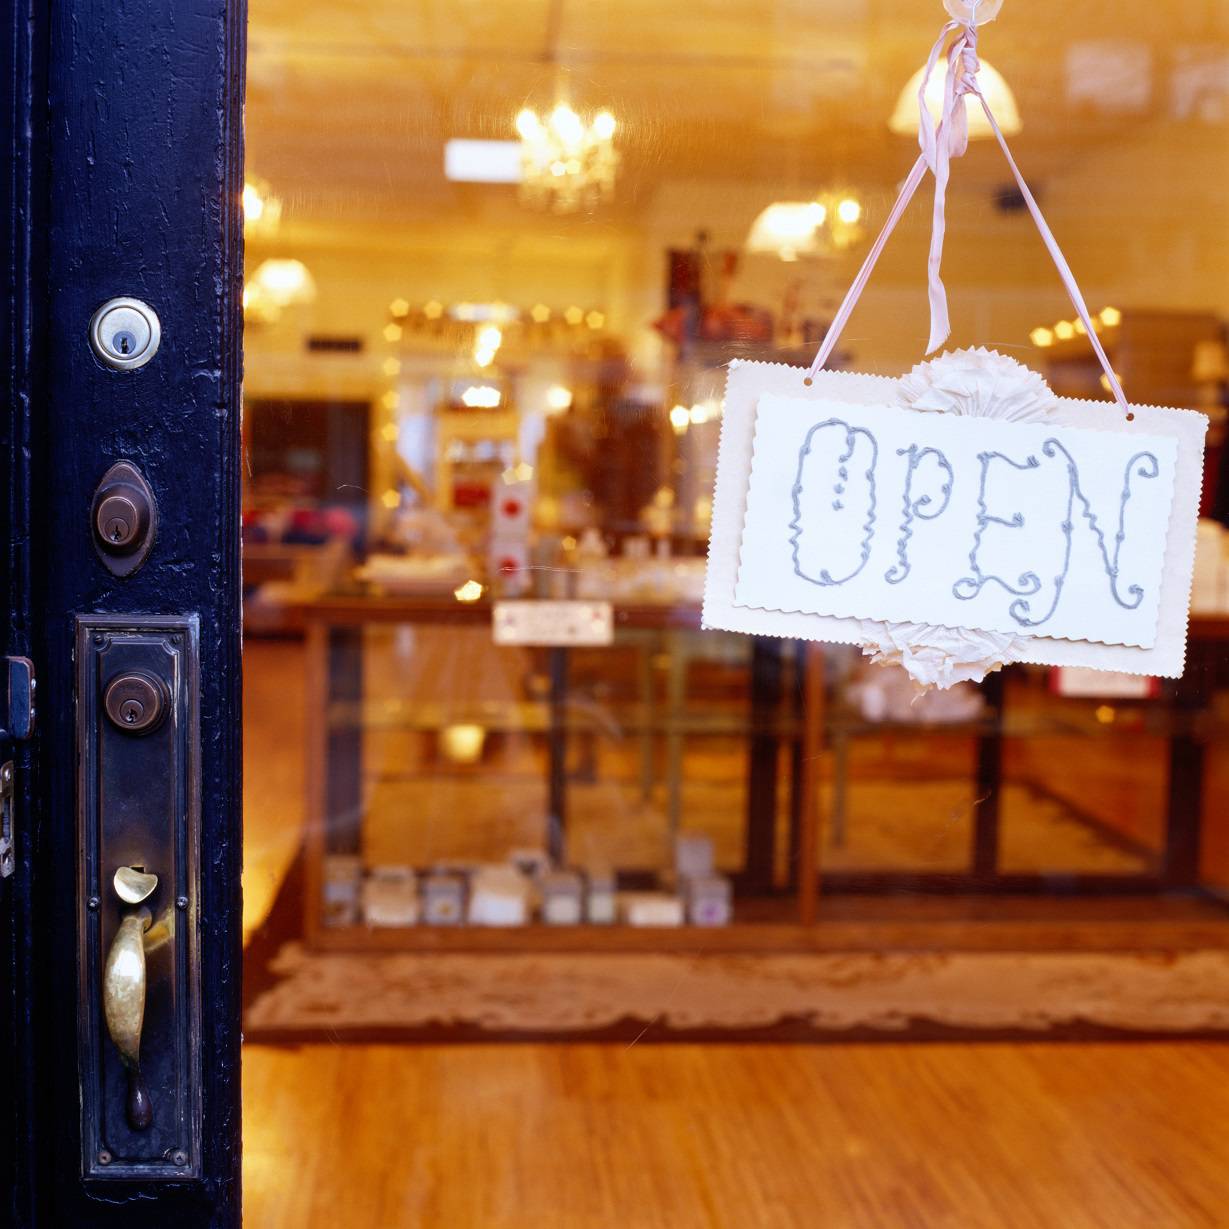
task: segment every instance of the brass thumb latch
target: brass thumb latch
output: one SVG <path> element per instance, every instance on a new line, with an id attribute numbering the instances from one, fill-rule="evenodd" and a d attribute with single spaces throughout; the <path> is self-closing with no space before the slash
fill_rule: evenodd
<path id="1" fill-rule="evenodd" d="M 140 1070 L 140 1048 L 146 999 L 146 952 L 161 945 L 168 936 L 169 919 L 153 926 L 151 911 L 142 904 L 157 888 L 159 876 L 143 872 L 142 868 L 122 866 L 115 872 L 113 883 L 116 893 L 124 903 L 135 907 L 124 914 L 107 955 L 103 978 L 104 1013 L 108 1032 L 119 1053 L 127 1072 L 126 1119 L 133 1130 L 146 1130 L 152 1123 L 153 1109 L 148 1090 Z"/>

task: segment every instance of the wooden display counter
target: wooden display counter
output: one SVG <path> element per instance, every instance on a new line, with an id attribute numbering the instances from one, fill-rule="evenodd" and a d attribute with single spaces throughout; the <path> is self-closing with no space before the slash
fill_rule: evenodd
<path id="1" fill-rule="evenodd" d="M 681 774 L 683 739 L 717 729 L 748 740 L 743 863 L 736 875 L 735 922 L 724 927 L 531 926 L 507 927 L 417 925 L 393 928 L 325 924 L 325 858 L 331 853 L 362 850 L 362 752 L 364 731 L 373 725 L 363 697 L 363 629 L 376 626 L 480 628 L 491 621 L 490 603 L 355 595 L 329 595 L 294 608 L 306 631 L 308 671 L 308 799 L 303 928 L 308 945 L 327 950 L 628 952 L 813 951 L 846 946 L 857 937 L 829 914 L 817 927 L 820 893 L 935 892 L 953 901 L 969 896 L 1147 898 L 1198 887 L 1204 748 L 1210 732 L 1208 710 L 1218 659 L 1229 640 L 1229 617 L 1193 620 L 1187 674 L 1149 702 L 1152 727 L 1164 738 L 1168 765 L 1163 847 L 1147 871 L 1099 874 L 1084 872 L 1005 872 L 1000 864 L 1000 809 L 1004 739 L 1054 732 L 1052 715 L 1013 714 L 1003 672 L 984 683 L 985 716 L 958 729 L 935 727 L 942 735 L 965 734 L 975 745 L 972 819 L 967 866 L 953 871 L 825 871 L 820 865 L 822 756 L 834 734 L 855 738 L 859 725 L 826 701 L 823 646 L 768 639 L 752 641 L 746 719 L 723 727 L 716 715 L 642 706 L 622 730 L 671 740 L 670 773 Z M 566 864 L 569 799 L 565 766 L 569 739 L 579 728 L 568 712 L 569 649 L 546 649 L 550 693 L 541 701 L 529 699 L 505 714 L 510 727 L 545 742 L 547 808 L 542 824 L 555 863 Z M 615 632 L 698 630 L 699 610 L 693 606 L 615 606 Z M 789 753 L 788 828 L 790 874 L 777 874 L 778 760 L 783 749 Z M 396 718 L 402 729 L 438 729 L 445 717 L 428 703 Z M 900 726 L 919 739 L 935 730 Z"/>

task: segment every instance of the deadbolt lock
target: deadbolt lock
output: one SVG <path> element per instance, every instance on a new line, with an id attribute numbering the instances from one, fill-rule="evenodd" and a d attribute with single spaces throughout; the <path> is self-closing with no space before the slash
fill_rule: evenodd
<path id="1" fill-rule="evenodd" d="M 100 484 L 94 498 L 91 515 L 94 540 L 99 553 L 109 570 L 117 576 L 126 576 L 136 571 L 144 561 L 152 543 L 156 526 L 156 510 L 151 490 L 140 471 L 129 462 L 121 461 L 112 466 Z"/>
<path id="2" fill-rule="evenodd" d="M 107 685 L 104 695 L 104 708 L 109 719 L 119 729 L 134 735 L 150 733 L 162 722 L 171 700 L 165 683 L 153 674 L 140 670 L 133 670 L 117 676 Z"/>
<path id="3" fill-rule="evenodd" d="M 92 348 L 99 359 L 107 366 L 120 371 L 132 370 L 143 366 L 153 358 L 159 348 L 161 333 L 159 318 L 152 307 L 140 300 L 129 297 L 119 297 L 108 301 L 98 308 L 90 322 L 89 335 Z"/>
<path id="4" fill-rule="evenodd" d="M 106 496 L 100 503 L 96 514 L 95 527 L 101 541 L 105 548 L 118 551 L 129 549 L 138 539 L 147 515 L 143 516 L 139 501 L 129 492 L 114 491 Z"/>

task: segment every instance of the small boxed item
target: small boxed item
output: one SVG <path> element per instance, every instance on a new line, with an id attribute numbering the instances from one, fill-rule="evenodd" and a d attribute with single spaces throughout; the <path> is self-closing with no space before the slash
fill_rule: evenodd
<path id="1" fill-rule="evenodd" d="M 682 925 L 684 917 L 683 901 L 677 897 L 665 893 L 646 892 L 625 894 L 622 898 L 622 907 L 624 919 L 628 925 L 643 927 L 676 927 Z"/>
<path id="2" fill-rule="evenodd" d="M 698 926 L 726 926 L 732 921 L 732 883 L 727 877 L 715 874 L 689 880 L 687 886 L 687 911 L 689 923 Z"/>
<path id="3" fill-rule="evenodd" d="M 590 924 L 603 925 L 613 924 L 617 918 L 617 904 L 615 875 L 607 872 L 593 872 L 588 875 L 586 890 L 586 919 Z"/>
<path id="4" fill-rule="evenodd" d="M 459 876 L 464 882 L 484 864 L 475 860 L 463 859 L 437 859 L 431 865 L 429 873 Z"/>
<path id="5" fill-rule="evenodd" d="M 583 885 L 580 875 L 573 871 L 554 871 L 543 876 L 540 881 L 542 920 L 550 925 L 578 925 L 582 920 Z"/>
<path id="6" fill-rule="evenodd" d="M 536 881 L 551 869 L 551 857 L 545 849 L 533 847 L 517 847 L 508 853 L 506 861 L 524 875 Z"/>
<path id="7" fill-rule="evenodd" d="M 390 865 L 372 868 L 362 886 L 362 906 L 364 922 L 371 927 L 400 927 L 413 925 L 418 921 L 419 905 L 414 871 L 410 867 Z"/>
<path id="8" fill-rule="evenodd" d="M 458 925 L 464 920 L 465 881 L 461 875 L 444 872 L 433 872 L 424 879 L 422 891 L 422 917 L 428 925 Z"/>
<path id="9" fill-rule="evenodd" d="M 474 925 L 497 926 L 523 926 L 529 922 L 533 893 L 532 883 L 516 867 L 508 865 L 488 865 L 478 869 L 471 878 L 467 920 Z"/>
<path id="10" fill-rule="evenodd" d="M 469 564 L 466 556 L 459 552 L 444 554 L 431 554 L 425 553 L 410 555 L 371 554 L 365 565 L 355 570 L 357 578 L 373 585 L 385 593 L 409 596 L 449 594 L 466 582 L 469 574 Z"/>
<path id="11" fill-rule="evenodd" d="M 679 881 L 710 876 L 714 871 L 714 852 L 712 838 L 698 833 L 678 833 L 675 838 L 675 869 Z"/>
<path id="12" fill-rule="evenodd" d="M 323 862 L 323 919 L 326 926 L 344 926 L 357 924 L 359 917 L 359 905 L 362 876 L 362 861 L 360 856 L 348 854 L 325 855 Z"/>

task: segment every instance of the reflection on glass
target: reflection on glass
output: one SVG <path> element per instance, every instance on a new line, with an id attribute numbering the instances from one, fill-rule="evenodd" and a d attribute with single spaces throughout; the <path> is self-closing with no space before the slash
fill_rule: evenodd
<path id="1" fill-rule="evenodd" d="M 488 926 L 797 923 L 823 898 L 874 902 L 898 888 L 939 893 L 1132 891 L 1229 876 L 1216 835 L 1195 839 L 1215 788 L 1220 729 L 1214 680 L 1126 695 L 1085 693 L 1052 672 L 1018 667 L 984 686 L 916 699 L 900 676 L 863 664 L 855 647 L 822 649 L 817 689 L 808 690 L 805 646 L 700 632 L 699 618 L 725 366 L 731 358 L 807 363 L 914 156 L 915 73 L 937 27 L 930 8 L 891 0 L 839 5 L 739 0 L 697 13 L 670 5 L 533 0 L 514 5 L 432 1 L 352 7 L 253 2 L 248 107 L 245 466 L 248 669 L 269 724 L 284 693 L 304 727 L 266 725 L 259 771 L 286 784 L 250 812 L 256 850 L 265 813 L 305 825 L 309 932 L 395 930 L 412 946 L 430 921 Z M 1158 28 L 1148 4 L 1114 6 L 1115 40 L 1104 39 L 1105 6 L 1063 7 L 1061 22 L 1009 11 L 983 32 L 982 81 L 1093 301 L 1094 325 L 1134 401 L 1196 406 L 1214 415 L 1191 660 L 1213 658 L 1229 588 L 1219 580 L 1229 496 L 1219 478 L 1226 383 L 1223 217 L 1212 207 L 1229 186 L 1224 29 L 1204 9 Z M 1098 370 L 1011 191 L 994 142 L 977 140 L 954 170 L 948 197 L 954 343 L 995 345 L 1041 369 L 1060 394 L 1098 396 Z M 922 206 L 887 249 L 838 364 L 897 375 L 923 356 Z M 611 642 L 495 644 L 491 620 L 499 602 L 610 603 Z"/>

